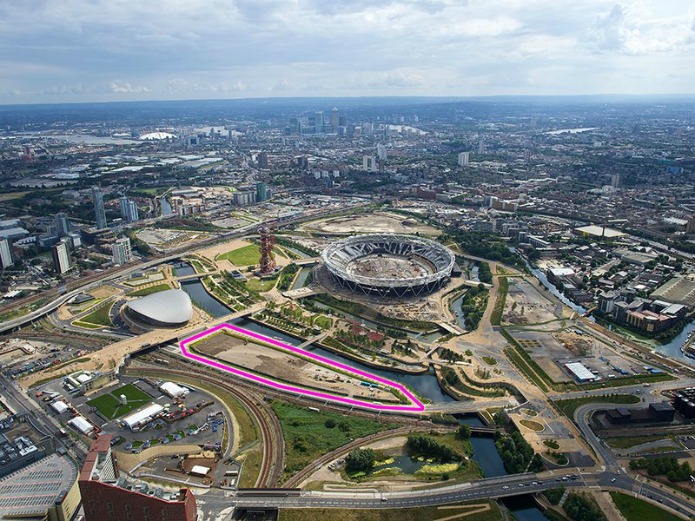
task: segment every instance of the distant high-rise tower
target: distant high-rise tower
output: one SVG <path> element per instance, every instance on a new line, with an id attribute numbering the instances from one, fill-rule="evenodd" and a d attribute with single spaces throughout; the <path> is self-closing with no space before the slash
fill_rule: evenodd
<path id="1" fill-rule="evenodd" d="M 315 133 L 318 134 L 322 134 L 324 130 L 324 112 L 322 111 L 317 111 L 314 115 L 314 123 Z"/>
<path id="2" fill-rule="evenodd" d="M 12 249 L 12 245 L 10 241 L 6 238 L 2 238 L 0 241 L 0 269 L 6 269 L 14 264 L 14 257 Z"/>
<path id="3" fill-rule="evenodd" d="M 458 166 L 464 167 L 469 165 L 469 162 L 470 152 L 462 152 L 458 154 Z"/>
<path id="4" fill-rule="evenodd" d="M 621 175 L 617 173 L 611 175 L 611 187 L 615 189 L 619 188 L 621 183 Z"/>
<path id="5" fill-rule="evenodd" d="M 266 152 L 261 152 L 257 154 L 256 158 L 258 167 L 262 169 L 267 169 L 269 165 L 268 160 L 268 156 Z"/>
<path id="6" fill-rule="evenodd" d="M 68 217 L 66 213 L 60 212 L 55 215 L 55 224 L 56 232 L 59 237 L 64 237 L 68 235 L 70 231 L 70 222 Z"/>
<path id="7" fill-rule="evenodd" d="M 112 259 L 114 264 L 122 265 L 126 264 L 132 260 L 132 252 L 130 239 L 126 236 L 115 241 L 112 245 Z"/>
<path id="8" fill-rule="evenodd" d="M 124 195 L 119 198 L 119 204 L 120 208 L 121 216 L 127 223 L 131 223 L 139 219 L 139 212 L 136 202 L 129 199 Z"/>
<path id="9" fill-rule="evenodd" d="M 387 150 L 386 146 L 382 144 L 378 144 L 377 147 L 377 158 L 380 160 L 385 161 L 387 158 Z"/>
<path id="10" fill-rule="evenodd" d="M 332 109 L 330 116 L 330 122 L 332 129 L 333 132 L 338 132 L 338 128 L 340 127 L 340 110 L 336 107 Z"/>
<path id="11" fill-rule="evenodd" d="M 370 155 L 367 155 L 363 156 L 363 167 L 362 169 L 366 171 L 375 172 L 377 171 L 377 161 L 375 156 Z"/>
<path id="12" fill-rule="evenodd" d="M 96 229 L 102 229 L 107 228 L 107 223 L 106 218 L 103 198 L 103 194 L 100 188 L 95 185 L 92 189 L 92 198 L 94 206 L 95 215 L 96 221 Z"/>
<path id="13" fill-rule="evenodd" d="M 67 239 L 61 239 L 61 241 L 53 247 L 52 252 L 54 269 L 57 274 L 63 274 L 70 270 L 71 265 L 70 260 L 69 244 Z"/>
<path id="14" fill-rule="evenodd" d="M 266 201 L 269 197 L 267 184 L 264 182 L 258 182 L 256 185 L 256 202 L 261 202 Z"/>
<path id="15" fill-rule="evenodd" d="M 260 235 L 260 252 L 261 254 L 259 274 L 264 275 L 272 273 L 276 266 L 274 258 L 273 249 L 275 242 L 275 237 L 269 227 L 264 226 L 259 229 Z"/>
<path id="16" fill-rule="evenodd" d="M 485 150 L 485 145 L 484 136 L 481 135 L 480 140 L 478 146 L 478 154 L 484 154 L 486 149 Z"/>

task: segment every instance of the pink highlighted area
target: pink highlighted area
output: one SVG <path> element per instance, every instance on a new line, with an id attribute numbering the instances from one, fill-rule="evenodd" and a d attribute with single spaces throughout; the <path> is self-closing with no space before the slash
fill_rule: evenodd
<path id="1" fill-rule="evenodd" d="M 281 391 L 304 396 L 310 396 L 321 400 L 378 411 L 405 412 L 420 412 L 424 411 L 424 405 L 403 385 L 340 363 L 302 349 L 239 327 L 224 323 L 185 339 L 180 342 L 180 350 L 186 358 L 230 373 L 253 382 Z M 341 396 L 276 381 L 268 377 L 243 370 L 189 351 L 190 345 L 217 333 L 226 331 L 259 341 L 320 364 L 363 380 L 393 389 L 409 403 L 405 404 L 384 404 L 376 402 L 371 402 L 346 396 Z"/>

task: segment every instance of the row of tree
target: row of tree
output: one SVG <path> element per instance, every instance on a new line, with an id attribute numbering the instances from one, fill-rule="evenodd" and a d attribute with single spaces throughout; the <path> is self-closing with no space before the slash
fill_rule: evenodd
<path id="1" fill-rule="evenodd" d="M 665 457 L 661 458 L 642 458 L 630 461 L 630 468 L 634 470 L 645 469 L 650 476 L 664 475 L 672 482 L 689 480 L 692 473 L 692 469 L 689 462 L 679 463 L 677 459 L 672 457 Z"/>

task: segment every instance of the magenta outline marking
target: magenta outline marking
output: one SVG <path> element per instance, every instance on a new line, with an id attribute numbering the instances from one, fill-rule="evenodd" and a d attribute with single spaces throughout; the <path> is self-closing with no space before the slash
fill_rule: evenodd
<path id="1" fill-rule="evenodd" d="M 196 361 L 231 373 L 246 379 L 277 389 L 302 395 L 308 395 L 335 402 L 339 402 L 358 407 L 383 411 L 416 412 L 424 411 L 424 405 L 403 385 L 340 363 L 254 332 L 229 324 L 223 323 L 180 341 L 179 345 L 183 356 Z M 186 346 L 223 329 L 230 330 L 256 339 L 320 362 L 392 387 L 402 392 L 411 403 L 411 405 L 391 405 L 377 404 L 354 399 L 296 387 L 271 380 L 189 352 Z"/>

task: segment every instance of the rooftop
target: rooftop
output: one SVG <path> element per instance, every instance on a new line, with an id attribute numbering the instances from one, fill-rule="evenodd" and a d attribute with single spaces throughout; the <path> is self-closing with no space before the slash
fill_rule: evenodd
<path id="1" fill-rule="evenodd" d="M 130 302 L 127 305 L 130 309 L 143 316 L 160 323 L 171 324 L 179 324 L 184 323 L 191 319 L 193 310 L 191 300 L 187 293 L 182 290 L 177 289 L 173 289 L 152 294 Z"/>
<path id="2" fill-rule="evenodd" d="M 55 454 L 45 458 L 1 479 L 0 480 L 0 518 L 22 515 L 26 516 L 43 514 L 66 494 L 73 484 L 77 476 L 77 469 L 72 462 L 61 456 Z"/>

